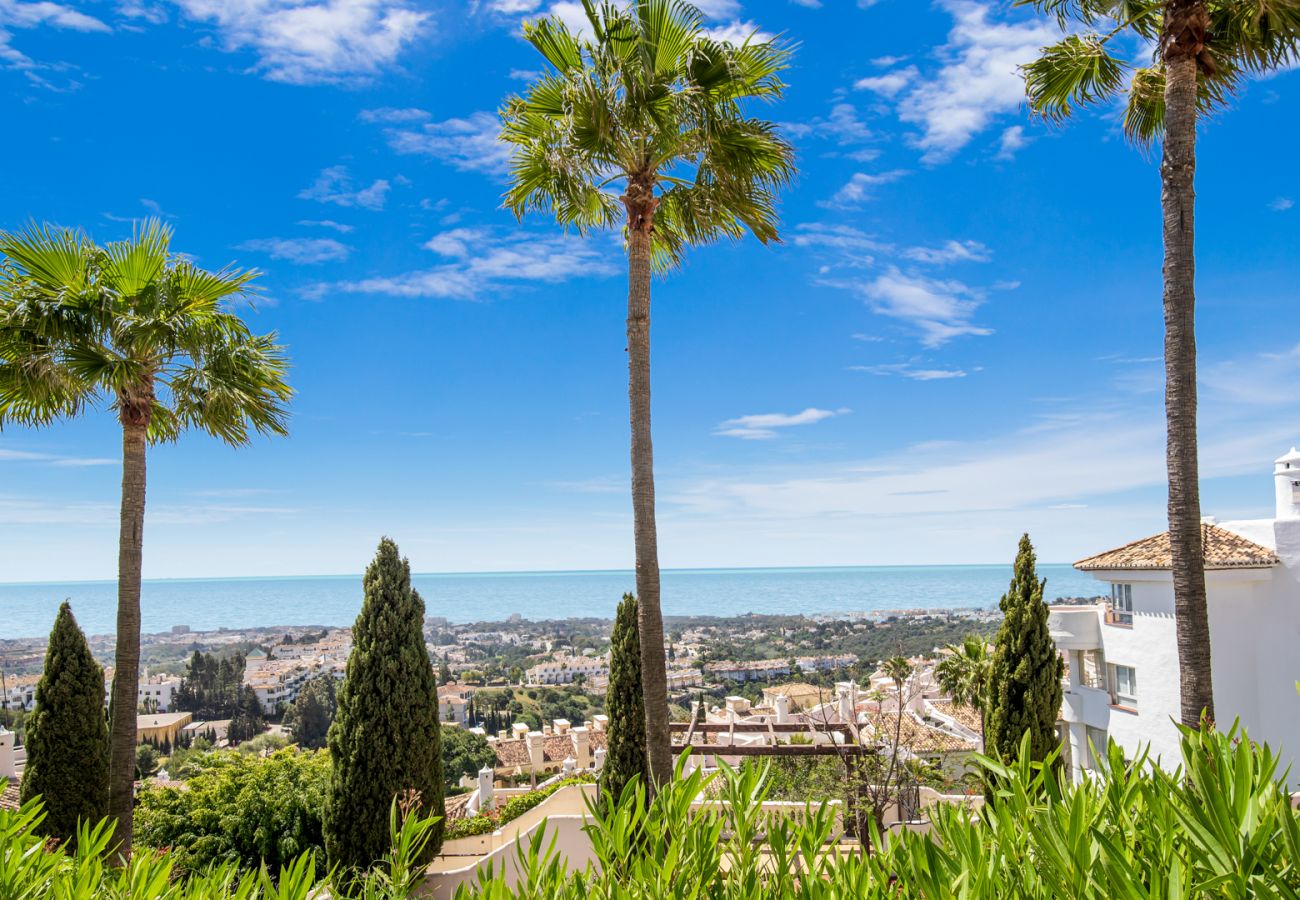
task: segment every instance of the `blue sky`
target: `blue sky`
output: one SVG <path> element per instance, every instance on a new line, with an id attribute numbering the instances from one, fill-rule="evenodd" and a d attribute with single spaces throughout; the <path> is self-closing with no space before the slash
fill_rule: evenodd
<path id="1" fill-rule="evenodd" d="M 0 0 L 0 98 L 4 111 L 0 228 L 33 218 L 88 228 L 101 241 L 127 234 L 132 219 L 159 213 L 176 228 L 176 246 L 212 268 L 233 261 L 265 271 L 253 328 L 278 331 L 294 359 L 292 437 L 234 450 L 198 434 L 151 452 L 145 575 L 158 577 L 357 572 L 387 533 L 422 571 L 612 568 L 630 566 L 623 258 L 615 235 L 578 240 L 540 219 L 519 224 L 499 207 L 506 157 L 494 140 L 494 110 L 540 63 L 518 34 L 520 18 L 549 11 L 572 18 L 575 4 L 524 0 L 434 4 L 412 0 Z M 1006 562 L 1026 529 L 1047 561 L 1066 561 L 1161 529 L 1164 505 L 1158 175 L 1155 162 L 1125 144 L 1109 108 L 1053 130 L 1027 117 L 1015 68 L 1056 32 L 1024 11 L 981 0 L 707 0 L 710 26 L 725 34 L 778 33 L 798 44 L 787 100 L 769 110 L 797 146 L 801 173 L 782 201 L 784 244 L 765 248 L 752 241 L 701 249 L 654 288 L 654 403 L 662 559 L 666 567 Z M 1294 325 L 1300 293 L 1300 170 L 1286 162 L 1300 134 L 1295 72 L 1254 83 L 1201 133 L 1198 226 L 1204 508 L 1225 518 L 1271 514 L 1271 460 L 1300 440 L 1300 336 Z M 0 581 L 106 578 L 115 574 L 119 432 L 106 411 L 69 425 L 0 433 Z"/>

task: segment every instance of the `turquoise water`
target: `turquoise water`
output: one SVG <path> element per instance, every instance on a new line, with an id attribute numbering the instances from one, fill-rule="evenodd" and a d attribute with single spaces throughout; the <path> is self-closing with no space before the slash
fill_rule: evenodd
<path id="1" fill-rule="evenodd" d="M 827 614 L 888 610 L 987 607 L 995 605 L 1010 580 L 1009 565 L 667 570 L 662 575 L 662 602 L 665 615 L 733 616 L 746 613 Z M 181 624 L 198 630 L 283 625 L 347 626 L 354 620 L 362 601 L 360 576 L 147 580 L 143 586 L 142 623 L 145 633 L 161 632 Z M 622 592 L 634 590 L 632 571 L 418 574 L 412 579 L 426 601 L 428 614 L 456 622 L 501 621 L 516 613 L 533 620 L 579 617 L 611 618 Z M 0 638 L 47 635 L 60 601 L 70 599 L 77 617 L 87 634 L 105 634 L 114 631 L 115 582 L 0 584 Z M 1042 565 L 1039 571 L 1047 580 L 1047 598 L 1100 594 L 1099 583 L 1065 565 Z"/>

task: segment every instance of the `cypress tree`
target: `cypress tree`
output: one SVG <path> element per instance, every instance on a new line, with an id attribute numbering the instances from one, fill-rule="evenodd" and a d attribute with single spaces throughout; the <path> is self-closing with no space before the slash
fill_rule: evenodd
<path id="1" fill-rule="evenodd" d="M 1021 740 L 1027 731 L 1030 735 L 1029 751 L 1033 760 L 1043 760 L 1059 743 L 1056 726 L 1062 703 L 1063 662 L 1048 629 L 1048 608 L 1043 599 L 1046 580 L 1039 581 L 1036 574 L 1036 557 L 1027 533 L 1021 538 L 1010 589 L 999 602 L 1005 618 L 996 636 L 989 683 L 989 707 L 986 718 L 988 732 L 985 737 L 986 748 L 1008 762 L 1018 758 Z"/>
<path id="2" fill-rule="evenodd" d="M 60 607 L 49 640 L 42 676 L 35 689 L 34 710 L 28 721 L 26 741 L 27 761 L 19 794 L 24 802 L 40 794 L 47 814 L 40 827 L 43 833 L 65 840 L 74 839 L 79 821 L 97 822 L 108 815 L 108 732 L 104 709 L 105 685 L 103 669 L 95 660 L 66 600 Z"/>
<path id="3" fill-rule="evenodd" d="M 606 702 L 606 713 L 609 719 L 605 762 L 601 775 L 602 792 L 607 792 L 617 799 L 633 776 L 639 776 L 642 784 L 646 783 L 648 768 L 645 715 L 644 711 L 637 599 L 630 594 L 625 594 L 618 608 L 611 636 L 611 657 Z"/>
<path id="4" fill-rule="evenodd" d="M 419 792 L 413 811 L 423 816 L 445 816 L 438 703 L 434 671 L 423 638 L 424 602 L 411 586 L 409 564 L 392 540 L 384 538 L 364 577 L 364 603 L 353 629 L 353 646 L 338 694 L 336 717 L 327 735 L 332 767 L 324 818 L 326 851 L 330 864 L 352 873 L 370 868 L 389 849 L 389 811 L 395 798 L 406 800 L 409 791 Z M 430 860 L 442 844 L 442 821 L 436 824 L 424 857 Z"/>

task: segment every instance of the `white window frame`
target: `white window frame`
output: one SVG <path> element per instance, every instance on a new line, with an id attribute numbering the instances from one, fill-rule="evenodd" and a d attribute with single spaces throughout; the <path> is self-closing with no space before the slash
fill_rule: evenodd
<path id="1" fill-rule="evenodd" d="M 1114 671 L 1112 682 L 1113 686 L 1112 695 L 1117 706 L 1118 705 L 1137 708 L 1137 687 L 1136 666 L 1118 665 L 1113 666 Z M 1121 669 L 1130 673 L 1128 679 L 1128 693 L 1121 693 Z"/>
<path id="2" fill-rule="evenodd" d="M 1111 608 L 1113 624 L 1131 625 L 1133 621 L 1132 583 L 1112 583 L 1111 588 Z"/>

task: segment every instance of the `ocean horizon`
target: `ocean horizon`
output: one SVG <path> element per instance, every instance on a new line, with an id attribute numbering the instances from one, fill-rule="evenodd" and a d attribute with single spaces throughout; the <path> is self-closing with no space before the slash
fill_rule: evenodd
<path id="1" fill-rule="evenodd" d="M 990 608 L 995 605 L 1012 577 L 1010 565 L 972 565 L 665 569 L 662 573 L 664 615 L 671 616 L 735 616 L 747 613 L 829 615 L 912 609 Z M 196 631 L 281 626 L 346 626 L 354 621 L 362 601 L 361 574 L 352 575 L 145 579 L 142 586 L 142 631 L 150 634 L 185 625 Z M 427 614 L 458 623 L 504 620 L 516 614 L 528 619 L 611 618 L 621 594 L 635 588 L 631 569 L 412 574 L 412 582 L 424 598 Z M 0 638 L 27 638 L 47 635 L 60 602 L 67 599 L 86 634 L 111 634 L 115 628 L 116 580 L 0 583 Z M 1101 594 L 1100 583 L 1064 564 L 1042 564 L 1038 573 L 1047 579 L 1046 599 Z"/>

